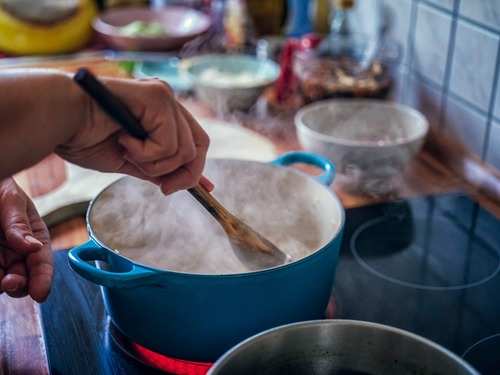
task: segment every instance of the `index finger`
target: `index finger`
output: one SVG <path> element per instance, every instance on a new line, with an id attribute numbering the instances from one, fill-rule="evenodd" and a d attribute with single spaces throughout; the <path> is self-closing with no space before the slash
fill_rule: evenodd
<path id="1" fill-rule="evenodd" d="M 210 139 L 205 131 L 195 118 L 192 115 L 180 102 L 179 107 L 181 111 L 186 117 L 188 123 L 190 127 L 193 138 L 197 151 L 197 159 L 200 159 L 200 155 L 202 160 L 195 160 L 193 164 L 201 165 L 201 172 L 203 172 L 204 167 L 208 150 L 210 143 Z M 214 184 L 206 177 L 202 175 L 198 183 L 206 190 L 210 192 L 214 189 Z"/>
<path id="2" fill-rule="evenodd" d="M 27 270 L 29 275 L 28 292 L 32 299 L 38 302 L 44 302 L 50 291 L 53 273 L 52 252 L 51 253 L 50 241 L 47 229 L 31 201 L 28 201 L 28 212 L 33 230 L 35 235 L 39 237 L 42 241 L 43 245 L 39 251 L 29 254 L 26 259 Z"/>
<path id="3" fill-rule="evenodd" d="M 29 276 L 28 293 L 32 299 L 38 302 L 43 302 L 47 297 L 50 291 L 53 273 L 52 256 L 50 248 L 48 244 L 44 244 L 41 250 L 34 253 L 29 254 L 26 260 Z"/>

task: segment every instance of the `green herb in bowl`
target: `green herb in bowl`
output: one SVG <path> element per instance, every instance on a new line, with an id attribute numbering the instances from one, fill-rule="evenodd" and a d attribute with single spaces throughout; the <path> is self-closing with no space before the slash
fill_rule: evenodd
<path id="1" fill-rule="evenodd" d="M 152 37 L 163 36 L 167 34 L 161 23 L 155 21 L 151 22 L 139 21 L 134 21 L 124 26 L 119 28 L 121 35 L 129 37 Z"/>

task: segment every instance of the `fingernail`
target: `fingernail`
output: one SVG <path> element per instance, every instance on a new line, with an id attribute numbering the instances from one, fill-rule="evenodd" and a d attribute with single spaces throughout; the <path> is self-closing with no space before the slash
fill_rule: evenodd
<path id="1" fill-rule="evenodd" d="M 164 195 L 168 195 L 173 193 L 174 191 L 175 193 L 175 189 L 167 188 L 162 187 L 164 188 L 161 189 Z"/>
<path id="2" fill-rule="evenodd" d="M 18 290 L 18 285 L 14 285 L 8 288 L 5 288 L 5 291 L 10 292 L 14 292 Z"/>
<path id="3" fill-rule="evenodd" d="M 26 241 L 33 245 L 42 246 L 43 246 L 43 243 L 37 239 L 30 235 L 26 235 L 25 238 Z"/>

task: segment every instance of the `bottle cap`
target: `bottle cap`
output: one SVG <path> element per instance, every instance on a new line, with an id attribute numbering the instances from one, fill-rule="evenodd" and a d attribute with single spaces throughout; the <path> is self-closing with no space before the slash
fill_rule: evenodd
<path id="1" fill-rule="evenodd" d="M 346 10 L 353 8 L 355 3 L 355 0 L 335 0 L 334 5 L 335 3 L 335 8 L 339 9 Z"/>

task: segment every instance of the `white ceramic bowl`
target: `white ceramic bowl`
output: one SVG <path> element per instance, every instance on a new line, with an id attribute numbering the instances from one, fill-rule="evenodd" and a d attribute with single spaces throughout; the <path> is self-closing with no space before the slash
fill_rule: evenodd
<path id="1" fill-rule="evenodd" d="M 346 190 L 366 193 L 381 194 L 397 189 L 396 176 L 400 176 L 409 162 L 421 148 L 429 127 L 428 122 L 422 114 L 412 108 L 395 103 L 361 99 L 351 100 L 333 99 L 306 106 L 296 114 L 295 123 L 300 144 L 306 149 L 326 156 L 334 162 L 340 175 L 339 181 Z"/>
<path id="2" fill-rule="evenodd" d="M 186 60 L 181 63 L 181 69 L 190 78 L 193 83 L 195 92 L 198 98 L 209 105 L 213 109 L 218 112 L 229 112 L 237 110 L 244 111 L 248 110 L 255 102 L 265 88 L 273 83 L 278 78 L 280 70 L 278 65 L 271 60 L 261 59 L 248 55 L 226 55 L 212 54 L 192 58 Z M 255 79 L 253 81 L 243 82 L 234 80 L 234 82 L 222 82 L 216 78 L 212 79 L 204 79 L 204 73 L 209 70 L 218 74 L 237 75 L 245 74 Z"/>

